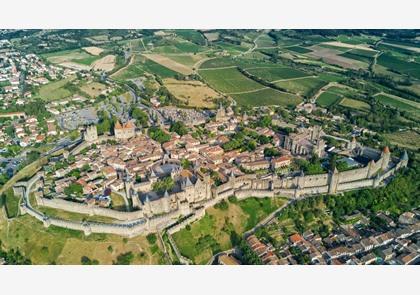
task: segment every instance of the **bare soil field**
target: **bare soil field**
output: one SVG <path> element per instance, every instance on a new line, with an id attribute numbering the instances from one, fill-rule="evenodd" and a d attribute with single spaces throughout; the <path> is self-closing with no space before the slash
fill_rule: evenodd
<path id="1" fill-rule="evenodd" d="M 94 98 L 100 95 L 102 91 L 106 89 L 106 86 L 103 84 L 96 82 L 91 82 L 93 83 L 88 83 L 82 86 L 81 89 L 82 91 L 86 93 L 90 96 Z"/>
<path id="2" fill-rule="evenodd" d="M 96 61 L 92 64 L 92 68 L 95 70 L 101 70 L 107 72 L 112 71 L 112 70 L 115 66 L 116 59 L 115 55 L 107 55 L 102 58 Z"/>
<path id="3" fill-rule="evenodd" d="M 218 40 L 219 38 L 219 32 L 213 32 L 209 33 L 204 33 L 204 35 L 207 39 L 207 40 L 211 42 L 214 41 Z"/>
<path id="4" fill-rule="evenodd" d="M 63 67 L 72 69 L 77 70 L 85 70 L 89 71 L 91 68 L 90 66 L 76 63 L 74 62 L 63 62 L 58 64 Z"/>
<path id="5" fill-rule="evenodd" d="M 313 51 L 305 55 L 312 57 L 316 59 L 320 59 L 326 63 L 337 65 L 346 68 L 356 69 L 363 68 L 367 68 L 368 64 L 352 59 L 338 55 L 343 53 L 341 51 L 329 48 L 326 48 L 316 45 L 309 48 Z"/>
<path id="6" fill-rule="evenodd" d="M 187 75 L 191 74 L 193 72 L 192 68 L 186 66 L 173 60 L 166 56 L 159 54 L 144 54 L 145 57 L 165 67 L 182 74 Z"/>
<path id="7" fill-rule="evenodd" d="M 92 55 L 97 56 L 101 54 L 104 50 L 101 48 L 93 46 L 89 47 L 83 47 L 82 49 L 86 51 L 88 53 Z"/>
<path id="8" fill-rule="evenodd" d="M 362 44 L 350 44 L 337 41 L 331 41 L 329 42 L 323 42 L 322 44 L 330 45 L 332 46 L 343 47 L 353 49 L 358 49 L 375 51 L 375 50 L 371 48 L 366 45 Z"/>
<path id="9" fill-rule="evenodd" d="M 213 101 L 221 96 L 221 95 L 214 90 L 203 83 L 199 81 L 181 81 L 169 78 L 164 80 L 164 84 L 167 89 L 178 99 L 182 101 L 189 106 L 193 107 L 206 108 L 211 108 L 215 107 Z"/>

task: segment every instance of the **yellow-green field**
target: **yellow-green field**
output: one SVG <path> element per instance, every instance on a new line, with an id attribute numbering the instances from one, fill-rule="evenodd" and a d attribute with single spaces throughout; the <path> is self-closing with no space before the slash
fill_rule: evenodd
<path id="1" fill-rule="evenodd" d="M 419 133 L 415 131 L 407 130 L 408 131 L 403 131 L 386 134 L 385 135 L 386 139 L 390 141 L 393 144 L 403 147 L 411 149 L 416 149 L 420 148 L 420 135 Z"/>
<path id="2" fill-rule="evenodd" d="M 65 79 L 49 83 L 40 87 L 39 92 L 40 97 L 45 100 L 48 101 L 57 100 L 65 98 L 70 96 L 74 93 L 72 93 L 67 89 L 64 86 L 75 79 L 75 76 L 72 76 Z"/>
<path id="3" fill-rule="evenodd" d="M 365 103 L 365 102 L 353 99 L 348 98 L 344 98 L 340 103 L 342 106 L 359 110 L 363 110 L 368 111 L 370 108 L 369 104 Z"/>

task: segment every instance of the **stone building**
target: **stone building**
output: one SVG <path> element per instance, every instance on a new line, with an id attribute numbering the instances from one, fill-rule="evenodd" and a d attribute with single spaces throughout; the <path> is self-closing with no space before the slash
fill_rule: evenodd
<path id="1" fill-rule="evenodd" d="M 98 138 L 97 129 L 96 125 L 87 125 L 83 133 L 83 139 L 88 142 L 93 142 L 97 140 Z"/>
<path id="2" fill-rule="evenodd" d="M 131 138 L 135 136 L 135 126 L 133 122 L 132 121 L 128 121 L 128 122 L 122 124 L 118 121 L 117 121 L 114 127 L 114 132 L 115 138 L 120 139 L 127 139 Z"/>
<path id="3" fill-rule="evenodd" d="M 294 155 L 310 155 L 315 154 L 319 157 L 323 157 L 325 146 L 325 142 L 322 138 L 323 135 L 325 135 L 320 126 L 315 126 L 308 128 L 300 128 L 297 133 L 292 133 L 288 135 L 284 135 L 281 146 L 285 149 L 290 151 Z"/>

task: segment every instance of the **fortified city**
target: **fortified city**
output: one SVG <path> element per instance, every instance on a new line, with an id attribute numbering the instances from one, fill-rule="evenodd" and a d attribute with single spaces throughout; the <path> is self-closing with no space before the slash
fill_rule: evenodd
<path id="1" fill-rule="evenodd" d="M 420 96 L 420 37 L 418 31 L 330 30 L 0 30 L 0 264 L 296 264 L 420 264 L 419 120 Z"/>

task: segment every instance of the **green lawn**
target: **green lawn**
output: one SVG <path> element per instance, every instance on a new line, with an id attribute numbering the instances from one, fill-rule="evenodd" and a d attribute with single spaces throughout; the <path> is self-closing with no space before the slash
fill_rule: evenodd
<path id="1" fill-rule="evenodd" d="M 5 193 L 3 197 L 5 201 L 5 207 L 8 218 L 12 218 L 17 216 L 19 212 L 19 198 L 13 194 L 13 190 L 14 189 L 10 188 Z"/>

